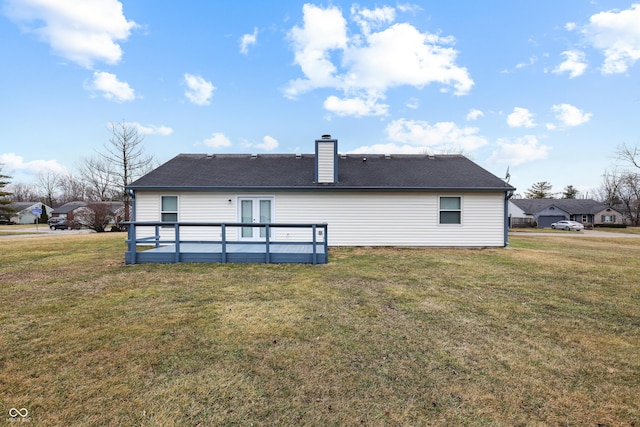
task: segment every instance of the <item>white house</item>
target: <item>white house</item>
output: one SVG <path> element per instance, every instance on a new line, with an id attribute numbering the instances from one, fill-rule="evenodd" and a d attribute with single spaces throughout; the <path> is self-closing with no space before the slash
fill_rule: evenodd
<path id="1" fill-rule="evenodd" d="M 315 154 L 216 155 L 208 154 L 180 154 L 127 187 L 134 199 L 134 223 L 159 221 L 185 223 L 258 223 L 262 224 L 301 223 L 328 224 L 328 246 L 422 246 L 445 247 L 501 247 L 507 245 L 507 201 L 515 188 L 461 155 L 386 155 L 338 154 L 338 141 L 328 136 L 315 141 Z M 236 227 L 224 236 L 229 241 L 260 241 L 265 239 L 265 231 L 259 227 Z M 193 229 L 180 234 L 182 240 L 221 239 L 221 230 Z M 298 241 L 303 231 L 294 229 L 273 229 L 270 241 Z M 174 233 L 165 227 L 160 233 Z"/>
<path id="2" fill-rule="evenodd" d="M 13 211 L 11 218 L 11 221 L 17 224 L 35 224 L 37 220 L 41 217 L 41 212 L 46 210 L 47 216 L 51 216 L 53 208 L 40 202 L 15 202 L 11 204 Z"/>

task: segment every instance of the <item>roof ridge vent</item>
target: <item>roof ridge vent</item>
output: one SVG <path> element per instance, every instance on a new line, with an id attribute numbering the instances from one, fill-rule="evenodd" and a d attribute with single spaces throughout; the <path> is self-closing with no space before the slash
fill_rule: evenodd
<path id="1" fill-rule="evenodd" d="M 258 154 L 251 154 L 251 159 L 256 159 L 258 156 Z"/>
<path id="2" fill-rule="evenodd" d="M 385 159 L 389 160 L 387 159 L 391 159 L 391 154 L 386 154 L 384 155 Z"/>
<path id="3" fill-rule="evenodd" d="M 302 158 L 302 154 L 298 153 L 296 153 L 295 157 L 297 158 L 295 159 L 300 159 Z"/>

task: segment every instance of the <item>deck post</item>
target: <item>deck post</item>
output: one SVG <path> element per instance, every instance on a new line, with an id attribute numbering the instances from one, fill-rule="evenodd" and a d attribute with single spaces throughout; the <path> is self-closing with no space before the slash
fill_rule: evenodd
<path id="1" fill-rule="evenodd" d="M 227 246 L 226 235 L 226 224 L 222 223 L 224 224 L 221 224 L 221 243 L 222 247 L 221 254 L 221 261 L 222 263 L 226 263 L 227 258 L 227 254 L 226 250 Z"/>
<path id="2" fill-rule="evenodd" d="M 326 223 L 323 224 L 324 234 L 324 249 L 325 259 L 325 263 L 327 263 L 329 262 L 328 253 L 328 224 Z"/>
<path id="3" fill-rule="evenodd" d="M 265 225 L 265 240 L 266 246 L 265 261 L 266 263 L 270 263 L 270 240 L 269 236 L 270 232 L 269 224 Z"/>
<path id="4" fill-rule="evenodd" d="M 317 233 L 316 228 L 316 224 L 312 224 L 312 232 L 313 236 L 312 241 L 312 248 L 313 252 L 312 259 L 312 263 L 313 265 L 317 264 L 317 251 L 316 246 L 317 242 L 316 235 Z"/>
<path id="5" fill-rule="evenodd" d="M 155 248 L 159 248 L 160 245 L 159 244 L 160 236 L 159 227 L 157 224 L 155 227 Z"/>
<path id="6" fill-rule="evenodd" d="M 128 236 L 129 240 L 128 243 L 128 247 L 129 253 L 131 257 L 131 263 L 136 265 L 137 261 L 137 252 L 136 231 L 136 227 L 135 223 L 131 224 L 131 222 L 128 226 Z"/>
<path id="7" fill-rule="evenodd" d="M 174 226 L 175 234 L 175 246 L 176 250 L 175 255 L 175 262 L 178 263 L 180 262 L 180 231 L 179 224 L 175 222 Z"/>

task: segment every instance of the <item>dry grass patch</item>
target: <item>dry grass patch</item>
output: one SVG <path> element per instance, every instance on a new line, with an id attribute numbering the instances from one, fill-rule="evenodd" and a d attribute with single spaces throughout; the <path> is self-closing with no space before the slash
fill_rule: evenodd
<path id="1" fill-rule="evenodd" d="M 6 301 L 0 314 L 0 410 L 25 407 L 35 425 L 130 425 L 153 426 L 262 425 L 582 425 L 639 426 L 640 355 L 640 240 L 519 236 L 512 239 L 512 250 L 354 248 L 332 249 L 328 265 L 224 265 L 200 264 L 123 266 L 124 236 L 108 234 L 42 239 L 8 239 L 0 247 L 0 300 Z"/>

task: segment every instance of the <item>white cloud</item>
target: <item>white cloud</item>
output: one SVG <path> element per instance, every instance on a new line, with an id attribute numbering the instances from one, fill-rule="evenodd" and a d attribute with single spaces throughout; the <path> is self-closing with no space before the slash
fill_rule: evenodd
<path id="1" fill-rule="evenodd" d="M 270 151 L 274 150 L 279 147 L 279 142 L 274 138 L 268 135 L 263 138 L 263 142 L 260 144 L 256 144 L 255 147 L 266 151 Z"/>
<path id="2" fill-rule="evenodd" d="M 352 110 L 356 116 L 380 114 L 380 108 L 370 108 L 365 115 L 363 105 L 380 106 L 378 101 L 384 99 L 387 90 L 393 87 L 406 85 L 421 88 L 432 83 L 438 83 L 444 86 L 444 90 L 452 89 L 456 95 L 463 95 L 469 92 L 474 83 L 466 68 L 456 66 L 457 51 L 450 46 L 454 43 L 453 37 L 444 37 L 426 32 L 422 33 L 409 23 L 398 23 L 388 26 L 395 18 L 395 10 L 391 8 L 362 9 L 357 6 L 352 7 L 352 19 L 360 28 L 360 32 L 348 28 L 348 22 L 337 7 L 331 5 L 325 9 L 306 3 L 303 9 L 303 25 L 293 27 L 289 33 L 295 56 L 294 62 L 300 67 L 304 77 L 289 82 L 285 90 L 285 96 L 292 99 L 317 88 L 329 88 L 344 92 L 344 98 L 338 110 L 345 114 Z M 335 96 L 325 102 L 326 107 L 338 107 L 339 97 Z M 341 108 L 346 100 L 353 104 L 356 99 L 361 108 Z"/>
<path id="3" fill-rule="evenodd" d="M 307 79 L 299 79 L 289 82 L 289 87 L 285 89 L 285 95 L 290 98 L 294 98 L 303 93 L 321 87 L 331 87 L 338 86 L 339 82 L 334 75 L 337 69 L 330 59 L 330 52 L 333 50 L 346 48 L 348 39 L 347 35 L 346 22 L 341 12 L 337 7 L 331 6 L 325 9 L 306 3 L 303 7 L 303 27 L 294 26 L 289 33 L 289 37 L 292 41 L 295 54 L 294 61 L 301 69 Z"/>
<path id="4" fill-rule="evenodd" d="M 500 72 L 504 74 L 509 74 L 521 69 L 531 66 L 537 63 L 538 61 L 538 57 L 536 56 L 531 56 L 528 61 L 524 62 L 521 62 L 517 64 L 511 69 L 505 69 Z"/>
<path id="5" fill-rule="evenodd" d="M 388 6 L 373 9 L 361 8 L 356 4 L 351 7 L 352 18 L 359 26 L 364 35 L 369 35 L 372 29 L 380 28 L 385 24 L 392 23 L 395 19 L 395 9 Z"/>
<path id="6" fill-rule="evenodd" d="M 232 145 L 231 141 L 224 134 L 220 133 L 213 133 L 211 137 L 203 141 L 204 145 L 214 148 L 228 147 Z"/>
<path id="7" fill-rule="evenodd" d="M 416 98 L 412 97 L 405 103 L 406 107 L 412 109 L 417 109 L 420 105 L 420 101 Z"/>
<path id="8" fill-rule="evenodd" d="M 471 109 L 468 113 L 466 117 L 467 122 L 468 121 L 472 121 L 476 120 L 481 117 L 485 115 L 484 114 L 481 110 L 475 109 Z"/>
<path id="9" fill-rule="evenodd" d="M 589 121 L 591 117 L 592 113 L 586 113 L 576 107 L 569 104 L 559 104 L 552 106 L 552 111 L 556 113 L 556 118 L 561 121 L 564 126 L 572 127 L 580 125 L 585 123 Z"/>
<path id="10" fill-rule="evenodd" d="M 378 104 L 376 98 L 374 97 L 366 99 L 358 98 L 349 98 L 341 99 L 335 96 L 329 96 L 324 102 L 324 108 L 329 111 L 339 116 L 352 116 L 357 117 L 386 115 L 388 111 L 388 105 L 384 104 Z"/>
<path id="11" fill-rule="evenodd" d="M 249 50 L 249 46 L 253 46 L 257 43 L 257 39 L 258 31 L 257 27 L 254 27 L 254 30 L 252 34 L 244 34 L 241 39 L 240 42 L 240 52 L 245 55 L 247 55 Z"/>
<path id="12" fill-rule="evenodd" d="M 528 128 L 535 127 L 536 125 L 533 119 L 533 115 L 528 109 L 519 107 L 515 107 L 513 112 L 507 116 L 507 124 L 511 127 L 524 127 Z"/>
<path id="13" fill-rule="evenodd" d="M 602 12 L 591 16 L 589 23 L 585 27 L 583 32 L 589 42 L 597 49 L 601 50 L 605 57 L 601 72 L 608 74 L 623 73 L 640 58 L 640 4 L 633 4 L 630 9 Z"/>
<path id="14" fill-rule="evenodd" d="M 492 154 L 488 160 L 491 163 L 502 163 L 515 166 L 528 162 L 547 158 L 548 154 L 551 149 L 549 146 L 542 145 L 534 135 L 527 135 L 512 142 L 507 139 L 502 139 L 497 142 L 498 148 Z"/>
<path id="15" fill-rule="evenodd" d="M 132 126 L 137 129 L 139 134 L 144 135 L 153 135 L 168 136 L 173 133 L 173 129 L 162 125 L 161 126 L 151 125 L 145 126 L 139 123 L 135 122 L 127 123 L 127 124 Z"/>
<path id="16" fill-rule="evenodd" d="M 577 24 L 574 22 L 570 22 L 566 23 L 564 28 L 568 31 L 573 31 L 577 28 Z"/>
<path id="17" fill-rule="evenodd" d="M 138 25 L 124 16 L 122 5 L 118 0 L 107 0 L 77 1 L 71 0 L 9 0 L 5 8 L 7 16 L 19 25 L 26 32 L 34 34 L 43 42 L 48 43 L 55 54 L 72 61 L 86 68 L 92 68 L 97 61 L 113 65 L 120 61 L 123 53 L 119 42 L 126 41 L 130 34 Z"/>
<path id="18" fill-rule="evenodd" d="M 582 75 L 586 69 L 587 65 L 584 52 L 576 50 L 563 51 L 562 54 L 566 59 L 553 70 L 553 73 L 557 74 L 561 74 L 565 72 L 569 72 L 569 78 L 573 78 Z"/>
<path id="19" fill-rule="evenodd" d="M 97 71 L 93 73 L 93 81 L 89 83 L 85 83 L 85 89 L 102 92 L 102 96 L 106 99 L 120 103 L 127 101 L 131 101 L 136 98 L 134 90 L 130 87 L 128 83 L 119 81 L 116 75 L 111 73 Z"/>
<path id="20" fill-rule="evenodd" d="M 450 152 L 454 151 L 469 152 L 489 143 L 484 137 L 478 135 L 478 129 L 469 127 L 460 128 L 453 122 L 440 122 L 432 125 L 425 121 L 418 121 L 403 119 L 392 121 L 386 128 L 387 138 L 391 143 L 360 147 L 352 152 L 407 153 L 418 153 L 443 151 Z"/>
<path id="21" fill-rule="evenodd" d="M 11 174 L 15 172 L 20 172 L 32 175 L 36 175 L 42 172 L 50 171 L 56 173 L 67 173 L 66 169 L 55 160 L 41 160 L 25 161 L 23 157 L 19 156 L 14 153 L 2 153 L 0 156 L 0 164 L 3 165 L 3 173 L 7 174 Z"/>
<path id="22" fill-rule="evenodd" d="M 215 89 L 214 85 L 200 76 L 184 73 L 184 79 L 187 89 L 184 93 L 187 98 L 194 104 L 202 106 L 210 105 L 210 100 Z"/>

